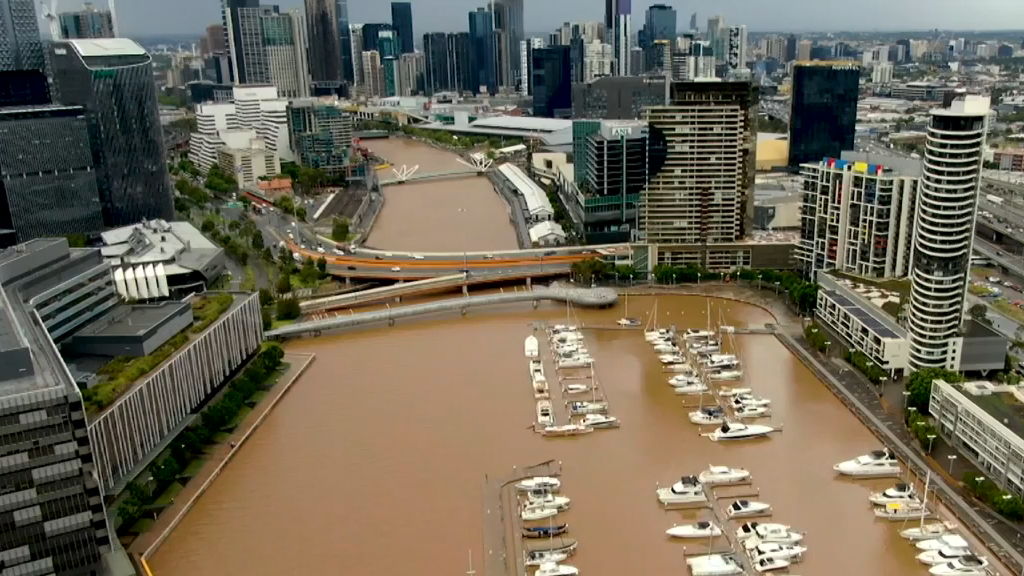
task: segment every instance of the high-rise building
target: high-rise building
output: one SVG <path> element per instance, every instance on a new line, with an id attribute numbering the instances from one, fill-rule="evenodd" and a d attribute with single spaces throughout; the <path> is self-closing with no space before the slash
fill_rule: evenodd
<path id="1" fill-rule="evenodd" d="M 363 88 L 365 96 L 378 98 L 385 95 L 384 76 L 383 62 L 378 51 L 374 50 L 362 52 L 362 66 L 364 83 Z"/>
<path id="2" fill-rule="evenodd" d="M 225 31 L 225 36 L 227 44 L 227 54 L 230 65 L 231 82 L 238 84 L 243 83 L 246 77 L 246 64 L 244 56 L 241 52 L 242 46 L 240 14 L 239 9 L 259 9 L 259 0 L 221 0 L 222 25 Z M 307 14 L 310 12 L 307 6 Z"/>
<path id="3" fill-rule="evenodd" d="M 665 78 L 660 76 L 646 76 L 642 77 L 616 77 L 600 78 L 589 84 L 577 84 L 573 86 L 572 93 L 573 118 L 581 119 L 590 118 L 616 119 L 625 120 L 640 118 L 643 108 L 665 105 L 668 93 Z"/>
<path id="4" fill-rule="evenodd" d="M 413 52 L 415 53 L 401 55 L 399 60 L 400 74 L 401 95 L 406 96 L 418 94 L 424 92 L 424 83 L 425 61 L 424 54 L 420 52 Z"/>
<path id="5" fill-rule="evenodd" d="M 579 37 L 575 37 L 568 44 L 570 51 L 570 81 L 573 83 L 580 83 L 584 82 L 585 68 L 585 63 L 586 47 L 583 38 Z"/>
<path id="6" fill-rule="evenodd" d="M 697 13 L 695 12 L 691 14 L 689 25 L 689 30 L 692 32 L 698 30 L 698 22 Z"/>
<path id="7" fill-rule="evenodd" d="M 338 51 L 340 55 L 341 67 L 340 65 L 342 82 L 355 83 L 353 61 L 347 56 L 353 53 L 353 46 L 350 31 L 350 26 L 347 5 L 348 0 L 335 0 L 336 34 L 338 38 Z M 307 7 L 307 18 L 309 14 Z"/>
<path id="8" fill-rule="evenodd" d="M 729 71 L 745 69 L 747 64 L 747 30 L 745 25 L 741 25 L 728 28 L 727 50 L 725 62 Z"/>
<path id="9" fill-rule="evenodd" d="M 716 15 L 709 18 L 707 22 L 707 28 L 705 38 L 712 50 L 717 62 L 724 62 L 727 51 L 727 37 L 728 33 L 725 24 L 724 17 L 720 15 Z"/>
<path id="10" fill-rule="evenodd" d="M 483 8 L 478 8 L 477 10 L 469 13 L 469 33 L 473 62 L 470 79 L 471 90 L 475 93 L 479 92 L 482 88 L 491 94 L 496 93 L 498 84 L 497 59 L 495 53 L 496 44 L 493 23 L 494 14 Z"/>
<path id="11" fill-rule="evenodd" d="M 265 84 L 270 83 L 270 71 L 268 58 L 264 43 L 263 24 L 265 19 L 277 13 L 277 6 L 257 6 L 236 9 L 238 32 L 234 46 L 235 61 L 245 63 L 236 67 L 236 84 Z"/>
<path id="12" fill-rule="evenodd" d="M 355 86 L 359 86 L 363 84 L 362 69 L 361 70 L 362 60 L 361 55 L 363 50 L 362 37 L 362 24 L 350 24 L 349 40 L 352 51 L 348 54 L 342 54 L 342 59 L 349 59 L 352 63 L 353 77 L 352 82 Z"/>
<path id="13" fill-rule="evenodd" d="M 614 74 L 620 76 L 629 76 L 633 72 L 630 68 L 630 59 L 633 34 L 631 20 L 631 0 L 605 0 L 605 18 L 606 42 L 612 46 L 615 60 Z"/>
<path id="14" fill-rule="evenodd" d="M 524 27 L 524 0 L 492 0 L 496 51 L 495 54 L 498 85 L 515 89 L 519 87 L 521 66 L 519 59 L 519 43 L 525 38 Z"/>
<path id="15" fill-rule="evenodd" d="M 530 38 L 520 42 L 520 61 L 522 70 L 519 76 L 525 80 L 520 85 L 519 93 L 524 96 L 529 96 L 532 92 L 532 54 L 534 49 L 541 48 L 545 46 L 543 38 Z"/>
<path id="16" fill-rule="evenodd" d="M 613 55 L 611 45 L 596 41 L 585 45 L 585 49 L 583 61 L 583 82 L 589 83 L 599 78 L 612 75 L 613 63 Z"/>
<path id="17" fill-rule="evenodd" d="M 261 140 L 265 148 L 282 159 L 291 161 L 295 159 L 290 147 L 286 114 L 288 99 L 280 98 L 276 86 L 234 86 L 227 99 L 196 105 L 197 131 L 191 134 L 190 141 L 189 158 L 203 173 L 217 163 L 220 149 L 226 147 L 241 149 L 252 148 L 251 141 L 257 137 Z"/>
<path id="18" fill-rule="evenodd" d="M 206 54 L 219 53 L 226 53 L 227 49 L 224 26 L 220 24 L 207 25 L 205 38 L 208 51 Z"/>
<path id="19" fill-rule="evenodd" d="M 796 61 L 798 49 L 798 40 L 795 34 L 790 34 L 787 38 L 786 43 L 785 62 Z"/>
<path id="20" fill-rule="evenodd" d="M 582 164 L 582 178 L 577 184 L 584 195 L 583 218 L 583 229 L 588 243 L 625 242 L 631 240 L 631 231 L 637 230 L 637 219 L 640 196 L 648 181 L 649 171 L 660 172 L 663 155 L 656 158 L 651 157 L 646 123 L 634 120 L 603 120 L 596 122 L 597 128 L 582 138 L 581 149 L 582 155 L 574 157 L 574 163 Z M 574 150 L 576 142 L 574 130 Z"/>
<path id="21" fill-rule="evenodd" d="M 910 273 L 911 291 L 907 327 L 910 345 L 909 364 L 912 369 L 939 367 L 958 370 L 963 339 L 960 333 L 968 284 L 970 280 L 969 266 L 972 248 L 990 101 L 988 96 L 958 95 L 948 106 L 932 110 L 926 138 L 923 173 L 919 187 L 916 224 Z"/>
<path id="22" fill-rule="evenodd" d="M 397 33 L 399 40 L 401 54 L 407 54 L 415 52 L 414 47 L 414 33 L 413 28 L 412 5 L 410 2 L 392 2 L 391 7 L 392 25 Z"/>
<path id="23" fill-rule="evenodd" d="M 0 70 L 0 107 L 29 106 L 38 106 L 51 104 L 51 100 L 48 80 L 43 70 Z"/>
<path id="24" fill-rule="evenodd" d="M 4 335 L 4 345 L 0 357 L 0 404 L 11 432 L 0 436 L 0 449 L 7 463 L 0 484 L 9 512 L 3 532 L 3 571 L 12 574 L 102 574 L 101 555 L 111 550 L 110 534 L 86 419 L 81 393 L 60 356 L 50 331 L 38 318 L 53 315 L 78 327 L 110 308 L 99 304 L 116 299 L 110 267 L 96 250 L 69 250 L 66 239 L 34 240 L 0 252 L 0 288 L 4 293 L 0 315 L 0 330 Z M 41 303 L 30 301 L 39 294 Z"/>
<path id="25" fill-rule="evenodd" d="M 32 0 L 0 0 L 0 50 L 0 71 L 11 70 L 45 70 L 43 45 L 40 36 L 37 16 L 35 8 L 36 3 Z"/>
<path id="26" fill-rule="evenodd" d="M 392 37 L 390 33 L 394 33 L 394 27 L 389 23 L 368 23 L 362 25 L 363 47 L 363 51 L 376 51 L 380 52 L 379 41 L 381 37 L 382 33 L 387 33 L 383 35 L 388 38 Z"/>
<path id="27" fill-rule="evenodd" d="M 884 63 L 874 66 L 871 70 L 871 75 L 872 83 L 877 84 L 890 84 L 893 82 L 894 74 L 894 66 L 890 63 Z"/>
<path id="28" fill-rule="evenodd" d="M 103 220 L 85 114 L 82 107 L 47 105 L 35 107 L 0 108 L 0 228 L 14 231 L 18 242 L 44 237 L 52 237 L 99 232 L 103 229 Z"/>
<path id="29" fill-rule="evenodd" d="M 292 10 L 285 14 L 270 11 L 261 15 L 260 27 L 262 32 L 262 42 L 265 55 L 268 83 L 277 87 L 280 95 L 285 98 L 297 98 L 309 96 L 310 90 L 310 82 L 307 57 L 308 49 L 307 36 L 307 28 L 304 15 L 300 10 Z"/>
<path id="30" fill-rule="evenodd" d="M 151 59 L 144 49 L 132 40 L 120 39 L 75 40 L 55 42 L 49 46 L 56 100 L 67 105 L 83 107 L 89 120 L 91 142 L 105 226 L 127 225 L 154 218 L 173 220 L 173 207 L 165 163 L 165 153 Z"/>
<path id="31" fill-rule="evenodd" d="M 424 93 L 428 96 L 453 89 L 448 72 L 448 49 L 447 34 L 442 32 L 424 34 L 423 40 L 424 60 Z"/>
<path id="32" fill-rule="evenodd" d="M 106 38 L 114 37 L 112 17 L 110 11 L 97 10 L 92 3 L 86 3 L 80 11 L 59 13 L 58 17 L 61 33 L 63 39 Z"/>
<path id="33" fill-rule="evenodd" d="M 660 49 L 656 49 L 656 42 L 661 40 L 674 41 L 676 37 L 676 29 L 677 15 L 675 9 L 663 4 L 654 4 L 647 9 L 645 16 L 645 25 L 638 34 L 638 46 L 645 51 L 643 72 L 656 69 L 656 62 L 660 56 Z M 636 73 L 642 72 L 637 69 Z"/>
<path id="34" fill-rule="evenodd" d="M 460 93 L 469 91 L 475 93 L 479 87 L 473 87 L 472 83 L 475 63 L 473 53 L 473 47 L 469 33 L 465 32 L 447 34 L 448 60 L 448 74 L 454 90 Z"/>
<path id="35" fill-rule="evenodd" d="M 338 26 L 338 5 L 346 0 L 312 0 L 305 0 L 305 11 L 308 30 L 308 54 L 310 78 L 314 86 L 335 87 L 341 85 L 344 71 L 341 44 L 341 38 Z M 347 35 L 351 45 L 351 37 Z"/>
<path id="36" fill-rule="evenodd" d="M 381 54 L 382 58 L 393 57 L 397 58 L 400 53 L 400 41 L 396 30 L 380 30 L 377 36 L 376 50 Z"/>
<path id="37" fill-rule="evenodd" d="M 398 58 L 395 56 L 385 56 L 382 61 L 384 77 L 384 97 L 400 96 L 401 87 L 401 81 Z"/>
<path id="38" fill-rule="evenodd" d="M 571 117 L 572 105 L 572 89 L 570 65 L 570 49 L 566 46 L 552 46 L 547 48 L 541 48 L 533 51 L 533 116 L 555 118 L 556 117 L 565 118 Z"/>
<path id="39" fill-rule="evenodd" d="M 809 61 L 812 59 L 811 54 L 811 50 L 813 45 L 810 40 L 800 40 L 797 45 L 796 60 L 801 61 Z"/>
<path id="40" fill-rule="evenodd" d="M 680 265 L 692 263 L 716 270 L 750 267 L 751 249 L 735 245 L 752 231 L 753 224 L 757 90 L 750 82 L 672 82 L 668 105 L 644 109 L 643 118 L 648 122 L 652 140 L 665 138 L 665 164 L 658 174 L 653 174 L 641 197 L 639 222 L 641 234 L 647 242 L 658 245 L 657 263 Z"/>
<path id="41" fill-rule="evenodd" d="M 700 41 L 692 41 L 687 52 L 675 52 L 672 56 L 671 76 L 673 80 L 688 81 L 714 79 L 716 66 L 713 51 L 709 43 Z"/>
<path id="42" fill-rule="evenodd" d="M 770 58 L 783 63 L 787 60 L 787 40 L 781 36 L 773 36 L 765 37 L 762 41 L 762 50 L 766 58 Z"/>
<path id="43" fill-rule="evenodd" d="M 859 90 L 860 68 L 856 63 L 845 61 L 816 61 L 812 62 L 799 62 L 794 66 L 789 131 L 789 165 L 794 168 L 808 162 L 816 162 L 828 157 L 840 157 L 842 150 L 853 150 Z"/>
<path id="44" fill-rule="evenodd" d="M 288 106 L 288 122 L 292 148 L 300 165 L 320 169 L 330 173 L 340 173 L 347 169 L 351 155 L 353 123 L 351 115 L 345 112 L 337 99 L 314 98 L 292 100 Z"/>
<path id="45" fill-rule="evenodd" d="M 813 278 L 819 270 L 833 269 L 864 277 L 881 278 L 904 277 L 908 274 L 915 219 L 915 204 L 921 171 L 921 161 L 896 157 L 878 157 L 844 150 L 841 158 L 823 158 L 817 162 L 801 164 L 803 199 L 801 211 L 801 239 L 796 253 L 804 274 Z"/>

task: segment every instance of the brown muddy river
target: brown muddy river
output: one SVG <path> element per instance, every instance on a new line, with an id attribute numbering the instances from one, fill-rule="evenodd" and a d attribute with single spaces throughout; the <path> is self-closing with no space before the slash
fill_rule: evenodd
<path id="1" fill-rule="evenodd" d="M 514 250 L 518 248 L 514 230 L 509 220 L 507 205 L 494 190 L 486 177 L 469 176 L 437 180 L 415 181 L 384 187 L 385 204 L 365 242 L 365 246 L 379 249 L 402 251 L 442 252 Z M 418 165 L 419 174 L 463 170 L 465 166 L 456 161 L 456 155 L 413 140 L 389 139 L 364 141 L 368 148 L 397 167 Z M 389 168 L 379 172 L 381 180 L 395 177 Z"/>
<path id="2" fill-rule="evenodd" d="M 596 374 L 622 427 L 568 439 L 543 438 L 526 428 L 536 417 L 522 345 L 535 319 L 564 324 L 566 311 L 551 303 L 536 310 L 520 305 L 423 320 L 289 344 L 290 349 L 316 352 L 317 359 L 150 561 L 155 576 L 399 575 L 446 576 L 465 572 L 470 549 L 478 572 L 483 574 L 483 478 L 549 459 L 562 461 L 563 494 L 572 498 L 572 508 L 557 519 L 569 523 L 580 550 L 570 561 L 584 576 L 687 575 L 682 541 L 670 541 L 663 532 L 675 524 L 708 518 L 709 511 L 664 511 L 653 490 L 713 464 L 750 468 L 755 489 L 774 509 L 773 520 L 806 532 L 807 557 L 790 572 L 806 576 L 927 575 L 926 568 L 914 560 L 915 549 L 897 535 L 900 525 L 874 519 L 867 494 L 891 485 L 894 480 L 846 481 L 835 478 L 832 465 L 879 447 L 875 438 L 818 380 L 771 335 L 736 336 L 733 345 L 744 364 L 744 384 L 772 401 L 774 423 L 784 423 L 784 431 L 764 440 L 718 444 L 701 437 L 687 418 L 689 397 L 674 396 L 654 352 L 638 331 L 586 330 L 586 343 L 596 361 Z M 659 300 L 659 323 L 686 327 L 705 327 L 705 298 L 663 295 Z M 766 311 L 750 306 L 714 299 L 711 315 L 736 326 L 759 325 L 772 320 Z M 603 311 L 578 311 L 574 323 L 609 326 L 623 314 L 621 307 Z M 654 299 L 630 298 L 630 315 L 646 319 Z M 545 367 L 552 379 L 550 352 L 544 347 Z"/>

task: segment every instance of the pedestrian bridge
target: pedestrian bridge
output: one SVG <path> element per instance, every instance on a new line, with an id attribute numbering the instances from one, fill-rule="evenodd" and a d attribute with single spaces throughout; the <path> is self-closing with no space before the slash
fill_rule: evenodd
<path id="1" fill-rule="evenodd" d="M 379 179 L 379 186 L 384 186 L 404 183 L 410 181 L 431 180 L 462 177 L 483 174 L 491 169 L 493 161 L 481 155 L 473 155 L 468 162 L 459 157 L 458 161 L 466 167 L 456 170 L 426 173 L 419 172 L 419 165 L 410 166 L 404 165 L 400 167 L 392 168 L 393 178 Z"/>
<path id="2" fill-rule="evenodd" d="M 285 339 L 308 335 L 317 335 L 325 331 L 362 326 L 377 323 L 386 322 L 390 325 L 399 319 L 434 313 L 459 310 L 465 313 L 467 308 L 519 302 L 537 302 L 541 300 L 564 302 L 583 307 L 606 307 L 614 305 L 618 300 L 618 292 L 609 288 L 581 288 L 557 284 L 550 287 L 535 287 L 529 291 L 472 296 L 398 307 L 296 323 L 266 332 L 266 337 L 270 339 Z"/>

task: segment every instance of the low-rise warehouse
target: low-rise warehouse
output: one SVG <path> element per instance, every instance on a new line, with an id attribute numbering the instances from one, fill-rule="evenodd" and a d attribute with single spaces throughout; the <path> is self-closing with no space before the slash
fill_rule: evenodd
<path id="1" fill-rule="evenodd" d="M 527 221 L 533 223 L 551 220 L 554 216 L 554 211 L 545 191 L 524 173 L 521 169 L 514 165 L 506 163 L 498 168 L 499 173 L 504 176 L 524 199 L 527 213 Z"/>

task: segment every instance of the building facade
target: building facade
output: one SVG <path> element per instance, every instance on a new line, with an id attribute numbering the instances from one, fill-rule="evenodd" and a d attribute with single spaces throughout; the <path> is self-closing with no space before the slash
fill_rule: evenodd
<path id="1" fill-rule="evenodd" d="M 948 107 L 932 109 L 924 155 L 924 169 L 919 188 L 916 223 L 911 270 L 911 303 L 907 325 L 911 343 L 910 363 L 912 368 L 941 367 L 954 370 L 959 366 L 962 342 L 960 333 L 968 283 L 970 279 L 969 262 L 972 249 L 989 108 L 989 97 L 963 95 L 957 98 Z"/>
<path id="2" fill-rule="evenodd" d="M 53 42 L 49 46 L 56 98 L 65 104 L 84 107 L 90 127 L 90 138 L 105 226 L 118 226 L 154 218 L 173 219 L 173 205 L 165 163 L 165 152 L 150 54 L 135 42 L 127 39 L 94 39 Z"/>
<path id="3" fill-rule="evenodd" d="M 643 117 L 648 123 L 652 136 L 665 141 L 665 164 L 658 174 L 653 174 L 641 197 L 639 223 L 641 236 L 649 243 L 659 245 L 659 262 L 673 265 L 698 264 L 711 269 L 728 269 L 750 265 L 750 251 L 715 248 L 714 244 L 731 244 L 744 240 L 753 228 L 753 188 L 755 168 L 755 125 L 758 98 L 756 88 L 748 82 L 672 82 L 668 105 L 645 109 Z"/>
<path id="4" fill-rule="evenodd" d="M 308 30 L 308 61 L 310 77 L 313 85 L 328 88 L 340 85 L 343 79 L 344 66 L 342 55 L 342 37 L 339 27 L 339 4 L 345 4 L 347 0 L 305 0 L 305 13 Z M 346 25 L 345 35 L 351 45 L 351 38 Z"/>
<path id="5" fill-rule="evenodd" d="M 384 75 L 384 68 L 380 53 L 375 50 L 362 52 L 362 69 L 364 82 L 362 86 L 363 94 L 368 97 L 377 98 L 385 96 Z"/>
<path id="6" fill-rule="evenodd" d="M 81 107 L 51 105 L 31 108 L 0 108 L 0 228 L 14 231 L 20 243 L 36 238 L 95 233 L 103 229 L 103 219 L 85 113 Z"/>
<path id="7" fill-rule="evenodd" d="M 338 33 L 338 50 L 341 56 L 341 80 L 350 84 L 355 83 L 354 71 L 352 64 L 347 56 L 353 52 L 353 46 L 347 6 L 349 0 L 335 0 L 336 29 Z"/>
<path id="8" fill-rule="evenodd" d="M 520 84 L 520 88 L 519 92 L 523 97 L 532 94 L 532 58 L 533 50 L 545 47 L 545 43 L 543 38 L 530 38 L 520 42 L 520 51 L 521 77 L 523 80 Z"/>
<path id="9" fill-rule="evenodd" d="M 533 50 L 533 77 L 531 82 L 533 89 L 533 115 L 538 117 L 561 118 L 571 117 L 572 109 L 572 89 L 569 47 L 565 46 L 554 46 L 545 48 Z"/>
<path id="10" fill-rule="evenodd" d="M 520 42 L 525 38 L 524 27 L 524 0 L 494 0 L 492 4 L 494 13 L 494 26 L 496 50 L 497 74 L 497 81 L 500 86 L 516 89 L 520 83 L 520 76 L 521 64 L 519 60 L 519 50 Z"/>
<path id="11" fill-rule="evenodd" d="M 793 83 L 789 133 L 789 164 L 794 167 L 807 162 L 816 162 L 827 157 L 839 157 L 842 150 L 853 150 L 859 89 L 860 69 L 855 63 L 839 61 L 816 61 L 812 62 L 800 62 L 793 68 Z"/>
<path id="12" fill-rule="evenodd" d="M 647 126 L 641 121 L 618 121 L 604 120 L 597 123 L 597 129 L 582 139 L 583 155 L 574 157 L 574 166 L 582 164 L 583 179 L 577 183 L 583 198 L 583 229 L 588 243 L 630 242 L 632 232 L 637 229 L 638 208 L 641 194 L 649 179 L 649 171 L 658 172 L 662 168 L 663 156 L 651 157 Z"/>
<path id="13" fill-rule="evenodd" d="M 993 151 L 993 161 L 997 164 L 999 170 L 1019 172 L 1024 172 L 1024 149 L 1004 149 Z"/>
<path id="14" fill-rule="evenodd" d="M 414 38 L 412 8 L 411 2 L 391 2 L 391 10 L 392 24 L 398 35 L 400 43 L 400 54 L 406 54 L 414 53 Z"/>
<path id="15" fill-rule="evenodd" d="M 729 71 L 745 69 L 748 57 L 747 50 L 747 30 L 745 25 L 729 27 L 728 31 L 725 62 Z"/>
<path id="16" fill-rule="evenodd" d="M 495 49 L 495 36 L 493 24 L 493 13 L 483 8 L 479 8 L 475 11 L 469 13 L 469 37 L 471 45 L 472 60 L 471 73 L 468 89 L 475 93 L 486 91 L 488 93 L 493 94 L 497 92 L 498 80 L 497 59 Z"/>
<path id="17" fill-rule="evenodd" d="M 614 62 L 613 57 L 612 47 L 607 44 L 596 41 L 585 45 L 585 49 L 583 57 L 583 82 L 589 83 L 599 78 L 611 76 Z"/>
<path id="18" fill-rule="evenodd" d="M 300 10 L 293 10 L 284 14 L 272 11 L 262 13 L 260 27 L 266 64 L 267 78 L 265 82 L 276 86 L 281 96 L 285 98 L 307 97 L 310 93 L 310 81 L 308 69 L 306 29 L 305 17 Z"/>
<path id="19" fill-rule="evenodd" d="M 322 99 L 303 99 L 290 102 L 288 107 L 289 129 L 297 159 L 301 165 L 320 169 L 330 173 L 342 172 L 347 168 L 351 155 L 353 124 L 352 116 L 342 109 L 339 102 Z"/>
<path id="20" fill-rule="evenodd" d="M 3 32 L 0 36 L 0 71 L 17 70 L 45 70 L 44 50 L 39 31 L 38 19 L 35 7 L 36 3 L 31 0 L 0 0 L 0 28 Z"/>
<path id="21" fill-rule="evenodd" d="M 110 11 L 97 10 L 91 3 L 86 3 L 81 11 L 60 13 L 58 18 L 62 37 L 64 39 L 107 38 L 114 38 L 112 17 Z"/>
<path id="22" fill-rule="evenodd" d="M 633 33 L 631 18 L 631 0 L 605 0 L 605 17 L 606 43 L 612 45 L 615 61 L 614 74 L 618 76 L 632 76 L 631 63 L 631 53 Z"/>
<path id="23" fill-rule="evenodd" d="M 572 87 L 572 118 L 599 118 L 624 120 L 639 119 L 645 108 L 665 105 L 669 93 L 668 88 L 669 83 L 662 77 L 620 77 L 600 78 L 589 84 L 577 84 Z"/>
<path id="24" fill-rule="evenodd" d="M 423 92 L 425 62 L 424 53 L 410 53 L 408 54 L 402 54 L 399 59 L 399 81 L 400 91 L 399 95 L 404 96 L 409 96 Z"/>
<path id="25" fill-rule="evenodd" d="M 884 278 L 903 277 L 908 275 L 915 217 L 915 203 L 921 168 L 919 162 L 896 159 L 885 165 L 867 162 L 866 154 L 844 153 L 841 159 L 827 158 L 815 163 L 801 164 L 803 199 L 801 211 L 801 236 L 797 256 L 806 275 L 811 278 L 820 270 L 833 269 L 868 278 Z"/>

